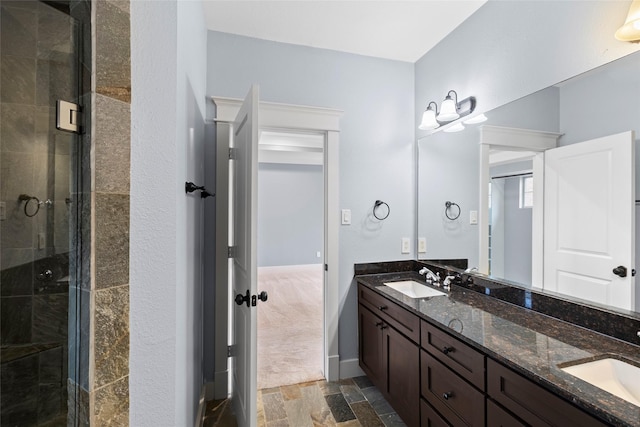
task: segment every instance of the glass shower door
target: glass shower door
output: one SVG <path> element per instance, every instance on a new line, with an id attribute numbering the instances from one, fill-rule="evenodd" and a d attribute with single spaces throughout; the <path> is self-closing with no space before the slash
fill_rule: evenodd
<path id="1" fill-rule="evenodd" d="M 80 139 L 76 134 L 56 130 L 56 100 L 61 99 L 77 103 L 79 90 L 78 43 L 79 39 L 78 24 L 69 14 L 69 2 L 13 1 L 1 0 L 0 5 L 0 66 L 0 377 L 0 423 L 3 427 L 16 426 L 63 426 L 75 424 L 75 411 L 68 411 L 76 400 L 68 387 L 69 375 L 76 363 L 79 346 L 74 345 L 77 333 L 75 292 L 70 292 L 78 275 L 69 269 L 79 265 L 74 260 L 77 242 L 77 216 L 73 212 L 77 200 L 74 196 L 80 157 L 77 152 Z"/>

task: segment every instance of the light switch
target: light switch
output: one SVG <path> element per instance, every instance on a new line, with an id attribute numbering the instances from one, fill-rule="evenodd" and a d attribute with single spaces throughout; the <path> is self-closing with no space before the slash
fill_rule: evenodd
<path id="1" fill-rule="evenodd" d="M 341 221 L 342 225 L 350 225 L 351 223 L 351 210 L 349 209 L 342 209 L 342 219 Z"/>
<path id="2" fill-rule="evenodd" d="M 418 238 L 418 253 L 426 253 L 426 239 L 425 237 L 422 237 Z"/>
<path id="3" fill-rule="evenodd" d="M 470 223 L 471 225 L 475 225 L 478 224 L 478 211 L 474 210 L 470 211 Z"/>
<path id="4" fill-rule="evenodd" d="M 38 249 L 44 249 L 46 245 L 46 238 L 45 233 L 38 233 Z"/>
<path id="5" fill-rule="evenodd" d="M 410 252 L 410 238 L 406 237 L 404 237 L 402 238 L 401 249 L 401 253 L 404 254 L 409 254 Z"/>

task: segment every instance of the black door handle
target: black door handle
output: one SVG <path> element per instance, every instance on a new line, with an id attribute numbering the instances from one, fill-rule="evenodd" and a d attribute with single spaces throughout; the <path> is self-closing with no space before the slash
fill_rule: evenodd
<path id="1" fill-rule="evenodd" d="M 250 294 L 249 290 L 247 290 L 245 295 L 239 294 L 236 295 L 235 300 L 236 304 L 241 305 L 246 302 L 247 307 L 250 307 Z"/>
<path id="2" fill-rule="evenodd" d="M 618 276 L 623 278 L 627 276 L 627 268 L 623 266 L 619 266 L 613 269 L 613 273 Z"/>
<path id="3" fill-rule="evenodd" d="M 262 291 L 258 296 L 258 299 L 263 302 L 266 302 L 268 298 L 268 295 L 266 291 Z"/>

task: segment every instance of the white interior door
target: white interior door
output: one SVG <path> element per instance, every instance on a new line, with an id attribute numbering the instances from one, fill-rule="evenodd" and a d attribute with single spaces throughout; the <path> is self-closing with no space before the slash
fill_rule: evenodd
<path id="1" fill-rule="evenodd" d="M 635 234 L 635 219 L 634 206 L 635 192 L 634 141 L 633 131 L 552 149 L 546 151 L 544 201 L 544 288 L 564 294 L 569 294 L 582 299 L 630 310 L 635 309 L 635 282 L 632 272 L 634 268 Z M 626 276 L 619 270 L 613 271 L 620 266 L 626 268 Z"/>
<path id="2" fill-rule="evenodd" d="M 232 169 L 233 242 L 234 249 L 232 267 L 233 297 L 235 301 L 233 312 L 235 356 L 232 375 L 233 387 L 233 404 L 239 427 L 255 427 L 257 423 L 257 312 L 255 306 L 257 302 L 257 253 L 256 249 L 257 229 L 257 183 L 258 161 L 258 131 L 259 89 L 254 84 L 245 99 L 233 124 L 233 135 L 231 145 L 235 153 Z"/>

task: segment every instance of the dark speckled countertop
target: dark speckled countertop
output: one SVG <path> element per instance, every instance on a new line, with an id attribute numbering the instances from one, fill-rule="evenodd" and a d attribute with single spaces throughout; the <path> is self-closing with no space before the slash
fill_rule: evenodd
<path id="1" fill-rule="evenodd" d="M 383 284 L 389 282 L 412 279 L 424 283 L 424 278 L 411 270 L 397 273 L 373 274 L 356 276 L 357 281 L 379 293 L 394 300 L 420 317 L 441 328 L 556 394 L 561 396 L 602 420 L 616 426 L 640 426 L 640 407 L 634 405 L 560 370 L 559 365 L 565 366 L 571 362 L 586 359 L 598 359 L 607 354 L 622 357 L 640 366 L 640 347 L 503 301 L 454 285 L 447 296 L 416 299 L 408 297 Z"/>

